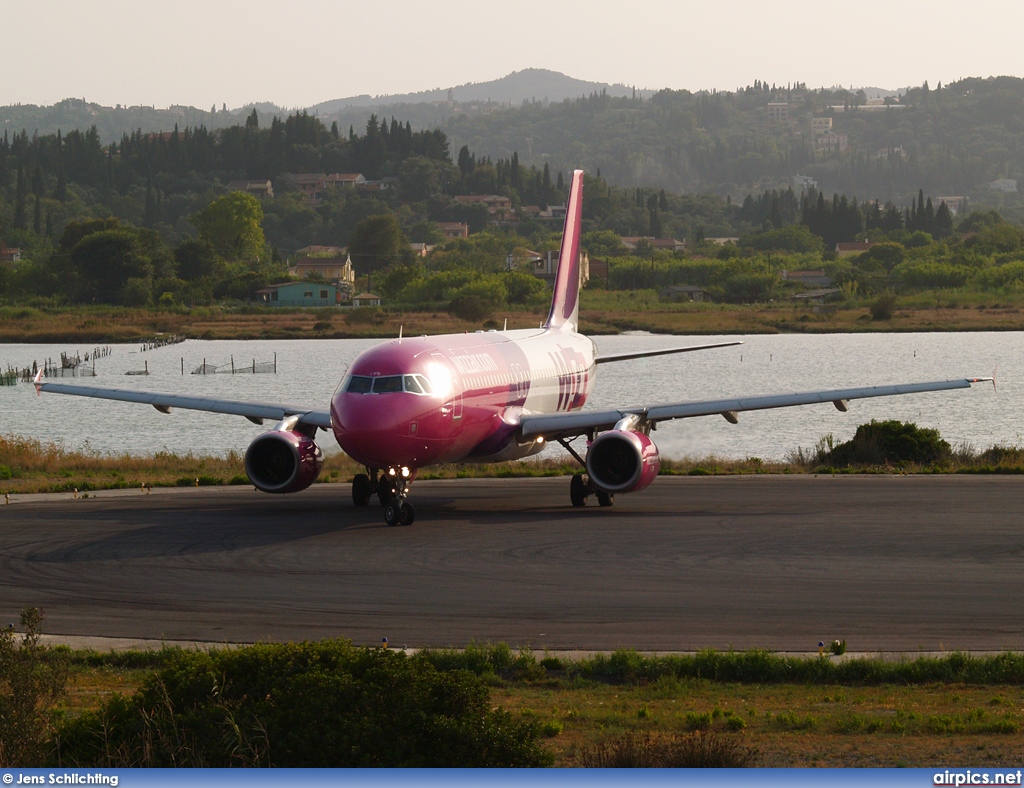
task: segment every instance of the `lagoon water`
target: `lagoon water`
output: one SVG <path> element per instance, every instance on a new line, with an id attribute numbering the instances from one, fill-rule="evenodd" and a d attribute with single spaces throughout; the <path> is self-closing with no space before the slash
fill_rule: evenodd
<path id="1" fill-rule="evenodd" d="M 797 448 L 811 448 L 827 433 L 846 441 L 860 424 L 873 419 L 901 419 L 936 428 L 954 445 L 967 443 L 977 448 L 1024 444 L 1024 334 L 1018 332 L 990 333 L 859 334 L 704 337 L 629 335 L 594 337 L 603 354 L 740 339 L 746 344 L 731 348 L 601 365 L 588 409 L 608 407 L 991 375 L 998 366 L 998 390 L 984 383 L 965 390 L 854 401 L 845 415 L 828 404 L 740 414 L 740 423 L 733 426 L 718 416 L 662 422 L 654 436 L 664 456 L 783 459 Z M 353 357 L 379 340 L 192 341 L 145 352 L 135 345 L 115 345 L 110 355 L 96 359 L 97 377 L 80 380 L 86 384 L 325 407 Z M 166 415 L 144 405 L 52 395 L 37 398 L 30 383 L 0 388 L 0 434 L 27 436 L 106 453 L 191 452 L 210 455 L 245 450 L 250 441 L 264 430 L 239 417 L 179 411 Z M 59 361 L 61 352 L 92 352 L 92 346 L 0 344 L 0 368 L 30 366 L 47 358 Z M 277 353 L 278 374 L 190 375 L 201 363 L 242 365 L 272 360 Z M 320 432 L 320 443 L 327 452 L 338 451 L 331 436 Z M 142 370 L 148 361 L 149 376 L 126 376 L 127 371 Z"/>

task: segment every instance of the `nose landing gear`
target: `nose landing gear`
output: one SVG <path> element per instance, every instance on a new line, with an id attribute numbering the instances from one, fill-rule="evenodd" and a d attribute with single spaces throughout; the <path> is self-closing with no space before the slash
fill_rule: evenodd
<path id="1" fill-rule="evenodd" d="M 406 501 L 413 478 L 413 471 L 405 467 L 391 467 L 378 479 L 378 468 L 367 468 L 368 474 L 359 474 L 353 479 L 352 493 L 354 505 L 363 506 L 368 504 L 372 496 L 376 493 L 384 509 L 384 519 L 387 526 L 404 525 L 411 525 L 415 518 L 415 508 Z"/>

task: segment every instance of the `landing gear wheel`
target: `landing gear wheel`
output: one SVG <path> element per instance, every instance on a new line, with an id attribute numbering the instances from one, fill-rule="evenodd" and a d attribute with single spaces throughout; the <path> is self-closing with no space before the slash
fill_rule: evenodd
<path id="1" fill-rule="evenodd" d="M 609 507 L 613 505 L 614 501 L 614 494 L 605 491 L 597 490 L 596 495 L 598 502 L 601 507 Z"/>
<path id="2" fill-rule="evenodd" d="M 574 507 L 581 507 L 585 506 L 588 493 L 586 484 L 582 474 L 576 474 L 572 476 L 570 487 L 570 496 L 571 502 Z"/>
<path id="3" fill-rule="evenodd" d="M 382 506 L 387 506 L 395 497 L 397 491 L 394 482 L 390 481 L 385 478 L 379 482 L 377 490 L 377 495 Z"/>
<path id="4" fill-rule="evenodd" d="M 406 526 L 410 525 L 414 522 L 415 516 L 415 509 L 410 503 L 403 503 L 400 508 L 399 517 L 399 521 L 401 525 Z"/>
<path id="5" fill-rule="evenodd" d="M 353 501 L 356 506 L 364 506 L 368 504 L 372 494 L 372 487 L 368 475 L 364 474 L 359 474 L 354 477 L 352 485 L 352 493 Z"/>
<path id="6" fill-rule="evenodd" d="M 396 502 L 391 501 L 385 505 L 384 513 L 386 526 L 392 527 L 399 524 L 401 517 L 401 508 Z"/>

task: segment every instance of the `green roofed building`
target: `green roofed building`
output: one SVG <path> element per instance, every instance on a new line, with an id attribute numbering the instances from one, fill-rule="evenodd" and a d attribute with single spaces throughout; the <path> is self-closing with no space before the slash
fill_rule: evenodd
<path id="1" fill-rule="evenodd" d="M 341 305 L 343 297 L 342 291 L 337 285 L 317 282 L 305 281 L 274 285 L 258 290 L 257 295 L 260 303 L 272 307 L 317 307 Z"/>

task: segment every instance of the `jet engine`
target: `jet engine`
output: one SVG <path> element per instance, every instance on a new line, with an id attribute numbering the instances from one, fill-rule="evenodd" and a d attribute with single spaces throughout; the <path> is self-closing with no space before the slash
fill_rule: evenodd
<path id="1" fill-rule="evenodd" d="M 591 444 L 586 457 L 586 466 L 591 482 L 599 489 L 610 493 L 639 491 L 650 485 L 658 475 L 660 464 L 660 456 L 656 445 L 646 433 L 625 429 L 617 429 L 600 434 Z"/>
<path id="2" fill-rule="evenodd" d="M 306 489 L 317 479 L 323 464 L 323 454 L 318 445 L 309 437 L 301 432 L 289 430 L 275 430 L 261 435 L 252 441 L 245 454 L 245 470 L 253 485 L 263 492 L 280 494 L 296 492 Z"/>

